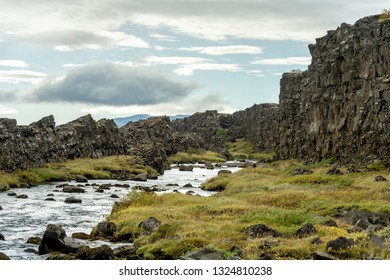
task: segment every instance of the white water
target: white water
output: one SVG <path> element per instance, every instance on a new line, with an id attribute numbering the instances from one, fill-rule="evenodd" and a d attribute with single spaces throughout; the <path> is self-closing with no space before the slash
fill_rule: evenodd
<path id="1" fill-rule="evenodd" d="M 5 241 L 0 240 L 0 251 L 11 258 L 21 260 L 44 259 L 48 256 L 40 256 L 33 252 L 26 252 L 26 250 L 37 251 L 37 245 L 27 244 L 26 241 L 31 237 L 42 237 L 48 224 L 57 224 L 63 227 L 69 237 L 76 232 L 83 232 L 89 234 L 94 226 L 105 219 L 111 212 L 114 202 L 124 197 L 136 186 L 154 186 L 167 190 L 158 194 L 175 191 L 182 193 L 190 191 L 203 196 L 211 195 L 214 193 L 201 190 L 199 185 L 206 180 L 217 175 L 219 169 L 210 170 L 202 168 L 196 168 L 191 172 L 180 171 L 177 169 L 167 170 L 164 175 L 155 180 L 144 182 L 105 180 L 90 180 L 88 184 L 96 183 L 129 184 L 131 188 L 112 187 L 102 193 L 95 192 L 95 186 L 84 186 L 85 192 L 77 194 L 63 193 L 61 188 L 55 188 L 59 183 L 47 184 L 27 189 L 13 189 L 7 192 L 0 193 L 0 205 L 3 209 L 0 213 L 0 233 L 4 235 Z M 81 204 L 68 204 L 63 201 L 70 196 L 74 196 L 83 200 Z M 9 192 L 14 192 L 18 195 L 26 194 L 29 198 L 23 199 L 8 195 Z M 53 194 L 56 201 L 45 201 L 49 194 Z M 193 188 L 181 188 L 188 183 L 192 184 Z M 225 168 L 234 172 L 239 169 L 234 167 Z M 117 194 L 119 198 L 110 198 L 111 194 Z M 167 186 L 167 184 L 176 184 L 179 186 Z M 95 244 L 89 244 L 92 248 Z"/>

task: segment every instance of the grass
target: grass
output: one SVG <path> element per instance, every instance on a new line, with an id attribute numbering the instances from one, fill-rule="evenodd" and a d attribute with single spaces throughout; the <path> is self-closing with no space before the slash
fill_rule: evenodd
<path id="1" fill-rule="evenodd" d="M 261 153 L 257 151 L 256 150 L 252 142 L 242 139 L 236 139 L 236 141 L 227 143 L 227 147 L 230 154 L 236 159 L 250 159 L 259 160 L 272 159 L 276 154 L 275 152 L 271 151 L 270 151 L 266 153 Z"/>
<path id="2" fill-rule="evenodd" d="M 374 212 L 390 212 L 390 182 L 375 182 L 374 177 L 380 174 L 388 178 L 390 177 L 389 171 L 368 171 L 357 173 L 348 173 L 342 168 L 344 175 L 329 175 L 325 173 L 329 167 L 326 163 L 308 166 L 293 160 L 288 160 L 257 167 L 248 167 L 232 174 L 215 177 L 203 184 L 204 189 L 213 189 L 218 188 L 221 192 L 209 197 L 190 196 L 176 193 L 161 195 L 139 192 L 132 192 L 128 198 L 116 205 L 108 219 L 118 225 L 120 235 L 130 231 L 135 238 L 135 245 L 138 249 L 137 253 L 140 257 L 148 259 L 176 259 L 192 251 L 208 246 L 222 250 L 228 255 L 231 248 L 236 245 L 242 249 L 244 259 L 257 259 L 265 252 L 270 252 L 279 259 L 309 259 L 314 251 L 326 251 L 326 243 L 341 236 L 353 239 L 357 244 L 351 250 L 336 253 L 337 257 L 349 259 L 360 259 L 366 256 L 382 258 L 390 258 L 390 247 L 388 242 L 383 248 L 377 248 L 364 232 L 350 232 L 351 226 L 340 221 L 334 216 L 345 210 L 352 209 L 368 210 Z M 282 233 L 281 237 L 248 238 L 245 231 L 249 226 L 262 223 Z M 148 236 L 141 236 L 137 224 L 153 216 L 162 222 L 160 228 Z M 315 235 L 305 238 L 295 238 L 295 231 L 306 223 L 312 223 L 318 231 Z M 297 165 L 312 169 L 313 174 L 292 176 L 286 170 L 293 170 Z M 340 226 L 337 228 L 321 225 L 329 219 L 335 219 Z M 316 238 L 323 242 L 315 246 L 311 243 Z M 274 245 L 266 249 L 262 244 L 270 242 Z M 383 229 L 390 235 L 390 228 Z"/>
<path id="3" fill-rule="evenodd" d="M 171 164 L 172 164 L 194 163 L 203 161 L 204 162 L 225 162 L 226 158 L 222 155 L 218 153 L 209 151 L 197 150 L 192 151 L 192 150 L 188 152 L 179 152 L 175 154 L 170 156 L 168 159 Z"/>
<path id="4" fill-rule="evenodd" d="M 75 175 L 82 175 L 90 179 L 109 179 L 115 177 L 115 174 L 125 172 L 130 178 L 138 174 L 147 173 L 152 176 L 157 175 L 157 171 L 150 167 L 136 164 L 133 157 L 124 155 L 115 156 L 103 157 L 99 159 L 83 158 L 71 160 L 60 163 L 52 163 L 40 168 L 32 168 L 25 170 L 17 170 L 11 173 L 0 173 L 0 191 L 5 191 L 11 188 L 20 187 L 22 183 L 26 183 L 29 185 L 36 185 L 44 182 L 63 181 L 67 181 L 75 178 Z"/>

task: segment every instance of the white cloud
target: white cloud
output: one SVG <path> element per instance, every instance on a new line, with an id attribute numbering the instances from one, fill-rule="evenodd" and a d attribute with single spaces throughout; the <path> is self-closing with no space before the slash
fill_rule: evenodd
<path id="1" fill-rule="evenodd" d="M 10 67 L 21 68 L 29 68 L 29 64 L 24 61 L 20 60 L 0 60 L 0 66 Z"/>
<path id="2" fill-rule="evenodd" d="M 10 70 L 8 71 L 0 71 L 0 82 L 5 83 L 17 84 L 23 82 L 32 83 L 30 84 L 37 85 L 45 79 L 48 75 L 45 73 L 32 71 L 24 70 Z"/>
<path id="3" fill-rule="evenodd" d="M 75 64 L 69 63 L 67 64 L 63 64 L 62 66 L 63 68 L 67 68 L 80 67 L 86 65 L 84 64 Z"/>
<path id="4" fill-rule="evenodd" d="M 200 47 L 179 48 L 179 50 L 193 52 L 198 52 L 203 54 L 212 55 L 217 55 L 238 54 L 259 54 L 263 52 L 263 50 L 261 47 L 244 45 L 230 45 L 228 46 L 222 46 Z"/>
<path id="5" fill-rule="evenodd" d="M 70 52 L 74 51 L 74 49 L 68 46 L 56 46 L 52 49 L 55 51 L 64 52 Z"/>
<path id="6" fill-rule="evenodd" d="M 167 57 L 153 56 L 149 56 L 144 59 L 145 63 L 150 64 L 174 65 L 183 64 L 194 64 L 199 63 L 210 62 L 210 60 L 208 59 L 197 57 L 189 57 L 171 56 Z"/>
<path id="7" fill-rule="evenodd" d="M 251 63 L 251 64 L 260 65 L 309 65 L 311 62 L 311 58 L 309 57 L 289 57 L 285 58 L 280 58 L 262 59 L 256 60 L 252 62 Z"/>
<path id="8" fill-rule="evenodd" d="M 158 40 L 160 41 L 173 42 L 179 41 L 175 38 L 175 37 L 167 35 L 155 33 L 152 34 L 148 36 L 150 37 Z"/>
<path id="9" fill-rule="evenodd" d="M 173 71 L 177 74 L 183 76 L 191 76 L 193 75 L 195 71 L 219 71 L 234 72 L 238 72 L 243 70 L 236 64 L 231 64 L 209 63 L 196 63 L 194 64 L 182 65 Z"/>
<path id="10" fill-rule="evenodd" d="M 13 115 L 18 113 L 18 110 L 16 109 L 6 107 L 2 105 L 0 105 L 0 115 Z"/>

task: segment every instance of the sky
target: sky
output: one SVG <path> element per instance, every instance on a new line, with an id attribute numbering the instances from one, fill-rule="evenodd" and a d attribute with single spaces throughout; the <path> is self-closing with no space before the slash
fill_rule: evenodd
<path id="1" fill-rule="evenodd" d="M 96 119 L 121 117 L 144 113 L 154 115 L 191 114 L 208 110 L 230 113 L 261 103 L 279 103 L 279 84 L 282 73 L 297 69 L 306 70 L 311 60 L 308 45 L 314 43 L 316 38 L 326 35 L 327 30 L 334 30 L 344 22 L 352 24 L 362 17 L 381 13 L 383 9 L 389 8 L 387 1 L 347 0 L 337 1 L 321 0 L 317 1 L 301 0 L 180 0 L 94 0 L 0 0 L 0 118 L 14 118 L 21 124 L 28 124 L 49 115 L 54 115 L 57 124 L 62 124 L 89 113 Z"/>

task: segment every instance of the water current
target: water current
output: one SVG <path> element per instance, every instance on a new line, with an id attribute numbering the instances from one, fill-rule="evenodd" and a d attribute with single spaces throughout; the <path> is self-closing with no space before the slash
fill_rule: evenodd
<path id="1" fill-rule="evenodd" d="M 124 197 L 136 186 L 155 187 L 164 190 L 156 193 L 161 194 L 173 191 L 183 193 L 192 192 L 199 195 L 206 196 L 212 195 L 212 192 L 200 190 L 201 183 L 210 178 L 216 176 L 220 168 L 211 170 L 203 168 L 195 167 L 192 172 L 180 171 L 176 168 L 167 171 L 156 180 L 149 180 L 145 182 L 106 180 L 91 180 L 87 183 L 82 183 L 85 193 L 64 193 L 61 188 L 56 188 L 62 182 L 51 183 L 24 189 L 13 189 L 7 192 L 0 193 L 0 205 L 3 209 L 0 213 L 0 232 L 6 240 L 0 240 L 0 251 L 15 260 L 25 260 L 44 259 L 48 256 L 41 256 L 36 253 L 37 245 L 25 243 L 31 237 L 42 237 L 48 224 L 61 225 L 65 230 L 68 237 L 77 232 L 83 232 L 89 234 L 94 226 L 105 219 L 111 212 L 114 203 Z M 101 193 L 96 192 L 96 184 L 112 184 L 111 188 Z M 73 204 L 65 203 L 65 199 L 71 195 L 81 199 L 82 203 Z M 13 191 L 18 196 L 24 193 L 28 198 L 17 198 L 8 194 Z M 87 243 L 91 247 L 100 246 L 101 242 Z M 234 167 L 222 167 L 233 172 L 240 168 Z M 56 201 L 46 201 L 47 197 L 52 197 Z M 182 187 L 189 183 L 193 187 Z M 72 185 L 80 184 L 73 182 L 67 182 Z M 111 198 L 114 193 L 119 198 Z M 122 184 L 126 184 L 130 187 L 125 188 Z"/>

